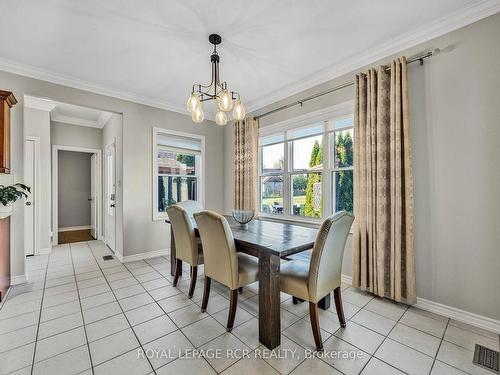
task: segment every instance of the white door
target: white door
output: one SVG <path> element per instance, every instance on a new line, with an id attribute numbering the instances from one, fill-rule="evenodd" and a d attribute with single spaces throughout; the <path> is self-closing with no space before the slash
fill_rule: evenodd
<path id="1" fill-rule="evenodd" d="M 25 201 L 24 214 L 24 236 L 25 256 L 35 255 L 36 241 L 35 243 L 36 233 L 35 200 L 37 186 L 36 185 L 36 144 L 34 139 L 25 139 L 24 172 L 24 183 L 31 188 L 31 193 Z"/>
<path id="2" fill-rule="evenodd" d="M 106 181 L 105 185 L 105 242 L 114 252 L 115 248 L 115 215 L 116 194 L 115 177 L 115 146 L 114 143 L 107 146 L 105 152 L 105 163 L 106 173 L 105 177 Z"/>
<path id="3" fill-rule="evenodd" d="M 97 158 L 96 154 L 92 154 L 90 162 L 91 162 L 91 194 L 90 198 L 91 212 L 91 236 L 95 239 L 97 239 L 97 203 L 98 205 L 97 198 L 97 183 L 96 174 L 98 169 L 97 166 Z"/>

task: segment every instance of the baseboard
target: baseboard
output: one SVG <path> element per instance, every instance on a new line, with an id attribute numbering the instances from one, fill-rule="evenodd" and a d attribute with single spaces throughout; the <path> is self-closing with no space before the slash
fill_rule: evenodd
<path id="1" fill-rule="evenodd" d="M 84 230 L 91 229 L 91 227 L 90 225 L 86 225 L 84 226 L 80 226 L 66 227 L 58 228 L 58 232 L 65 232 L 69 231 Z"/>
<path id="2" fill-rule="evenodd" d="M 51 253 L 52 247 L 47 247 L 49 248 L 45 248 L 39 249 L 39 251 L 35 254 L 38 255 L 46 255 Z"/>
<path id="3" fill-rule="evenodd" d="M 11 276 L 11 280 L 10 281 L 12 286 L 22 284 L 27 282 L 27 280 L 26 275 L 22 274 L 24 275 Z"/>
<path id="4" fill-rule="evenodd" d="M 344 274 L 341 274 L 341 282 L 349 285 L 352 285 L 352 277 Z"/>
<path id="5" fill-rule="evenodd" d="M 415 307 L 431 312 L 439 314 L 468 324 L 500 334 L 500 321 L 477 314 L 466 311 L 450 306 L 442 304 L 429 300 L 423 298 L 417 297 L 417 303 Z"/>
<path id="6" fill-rule="evenodd" d="M 500 321 L 453 307 L 429 300 L 423 298 L 417 297 L 417 304 L 414 306 L 420 309 L 441 315 L 465 323 L 500 334 Z M 352 277 L 347 275 L 341 274 L 341 281 L 349 285 L 352 285 Z"/>
<path id="7" fill-rule="evenodd" d="M 116 258 L 121 262 L 124 263 L 142 260 L 160 256 L 165 256 L 169 254 L 169 249 L 161 249 L 159 250 L 151 251 L 132 255 L 124 256 L 121 255 L 117 253 L 115 253 Z"/>

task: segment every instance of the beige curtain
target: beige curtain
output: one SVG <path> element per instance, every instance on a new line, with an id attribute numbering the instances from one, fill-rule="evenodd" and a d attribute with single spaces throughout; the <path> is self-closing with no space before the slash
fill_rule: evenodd
<path id="1" fill-rule="evenodd" d="M 406 59 L 402 57 L 391 63 L 390 67 L 379 67 L 378 71 L 371 69 L 356 76 L 354 169 L 355 173 L 354 195 L 355 215 L 353 255 L 353 285 L 378 295 L 411 304 L 416 303 L 413 234 L 413 185 L 410 132 L 407 69 Z"/>
<path id="2" fill-rule="evenodd" d="M 258 192 L 258 120 L 252 117 L 248 117 L 241 121 L 235 121 L 234 126 L 234 136 L 235 140 L 234 153 L 234 208 L 244 210 L 253 209 L 257 215 L 258 211 L 258 200 L 257 196 Z"/>

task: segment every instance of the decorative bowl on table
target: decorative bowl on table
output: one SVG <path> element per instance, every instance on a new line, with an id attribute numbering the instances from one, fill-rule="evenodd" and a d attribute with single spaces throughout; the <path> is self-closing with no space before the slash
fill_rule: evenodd
<path id="1" fill-rule="evenodd" d="M 254 210 L 245 210 L 233 209 L 232 211 L 232 215 L 235 220 L 243 227 L 246 227 L 249 222 L 253 219 L 255 214 Z"/>

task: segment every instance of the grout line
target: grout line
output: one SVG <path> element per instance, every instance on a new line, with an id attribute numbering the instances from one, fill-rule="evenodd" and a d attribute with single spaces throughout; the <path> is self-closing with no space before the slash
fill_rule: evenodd
<path id="1" fill-rule="evenodd" d="M 449 317 L 444 331 L 443 332 L 440 343 L 439 344 L 438 348 L 435 355 L 433 359 L 433 363 L 432 363 L 430 372 L 432 372 L 433 367 L 434 369 L 435 362 L 436 362 L 439 351 L 444 340 L 444 337 L 448 328 L 450 321 Z"/>
<path id="2" fill-rule="evenodd" d="M 121 310 L 124 317 L 129 325 L 130 329 L 136 338 L 137 341 L 142 350 L 144 351 L 144 348 L 136 333 L 133 329 L 131 324 L 118 300 L 114 291 L 112 288 L 110 283 L 106 277 L 105 278 L 105 279 L 115 298 L 116 302 Z M 98 266 L 101 270 L 102 273 L 102 268 L 97 260 L 96 255 L 95 257 L 94 251 L 90 244 L 86 243 L 86 244 L 95 260 Z M 156 372 L 149 358 L 146 355 L 146 358 L 154 374 L 156 374 Z M 119 354 L 122 355 L 128 352 L 129 351 L 122 353 Z M 98 365 L 105 363 L 103 362 Z"/>
<path id="3" fill-rule="evenodd" d="M 45 282 L 46 284 L 48 270 L 51 256 L 51 254 L 48 254 L 47 261 L 47 263 L 45 271 L 45 275 L 43 283 L 44 287 L 43 288 L 42 297 L 40 303 L 40 310 L 38 319 L 38 323 L 36 333 L 33 350 L 33 354 L 32 359 L 30 374 L 33 375 L 33 371 L 35 362 L 35 358 L 37 345 L 40 326 L 42 312 L 43 302 L 45 294 Z"/>

